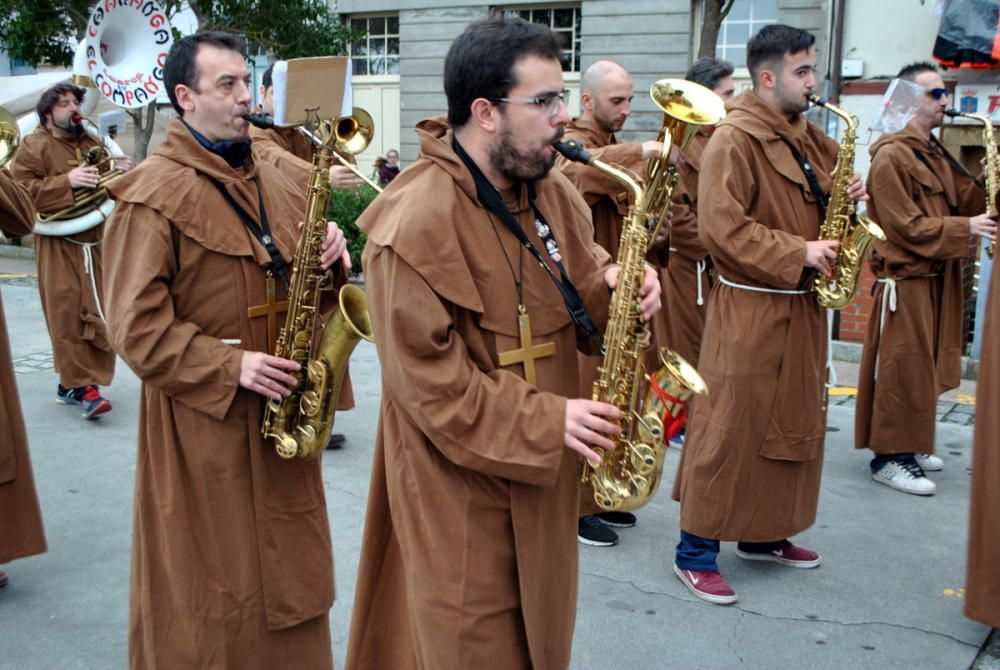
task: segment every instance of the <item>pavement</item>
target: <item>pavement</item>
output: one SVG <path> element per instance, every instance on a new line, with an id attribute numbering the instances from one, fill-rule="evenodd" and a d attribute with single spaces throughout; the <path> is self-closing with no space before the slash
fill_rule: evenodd
<path id="1" fill-rule="evenodd" d="M 581 547 L 578 611 L 572 665 L 574 669 L 674 668 L 715 670 L 771 668 L 927 670 L 1000 670 L 1000 641 L 987 628 L 962 616 L 975 382 L 966 385 L 963 396 L 943 401 L 936 432 L 937 450 L 947 463 L 944 471 L 933 475 L 939 494 L 928 498 L 905 495 L 870 481 L 866 453 L 853 450 L 853 398 L 849 391 L 856 364 L 837 363 L 843 391 L 831 398 L 822 490 L 816 524 L 795 541 L 823 553 L 823 565 L 810 571 L 738 560 L 730 543 L 724 543 L 719 565 L 741 597 L 737 604 L 726 608 L 697 601 L 671 573 L 672 553 L 678 534 L 678 506 L 668 498 L 679 453 L 670 450 L 659 495 L 638 513 L 638 526 L 620 531 L 621 543 L 613 548 Z M 115 409 L 95 422 L 83 421 L 75 408 L 55 404 L 50 346 L 41 312 L 31 259 L 1 258 L 0 282 L 50 551 L 3 566 L 11 581 L 0 593 L 0 670 L 106 670 L 126 668 L 129 564 L 140 383 L 120 360 L 114 383 L 104 390 Z M 380 375 L 374 346 L 362 341 L 351 362 L 357 409 L 337 415 L 336 431 L 347 434 L 347 446 L 324 456 L 323 470 L 334 541 L 338 599 L 330 618 L 337 668 L 342 667 L 353 600 L 380 391 Z"/>

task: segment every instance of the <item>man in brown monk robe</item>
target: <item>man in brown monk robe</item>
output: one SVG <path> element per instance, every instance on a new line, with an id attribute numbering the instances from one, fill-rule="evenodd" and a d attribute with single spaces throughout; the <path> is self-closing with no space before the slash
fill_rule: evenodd
<path id="1" fill-rule="evenodd" d="M 666 321 L 666 344 L 691 364 L 697 365 L 707 309 L 707 299 L 712 283 L 710 272 L 711 260 L 705 247 L 698 238 L 698 179 L 703 153 L 715 127 L 707 126 L 699 129 L 692 137 L 683 152 L 684 160 L 678 170 L 680 177 L 672 202 L 669 255 L 664 286 L 664 311 L 671 316 Z M 706 57 L 695 61 L 684 77 L 711 90 L 728 103 L 735 95 L 732 64 L 720 59 Z M 684 443 L 683 438 L 674 441 Z"/>
<path id="2" fill-rule="evenodd" d="M 937 488 L 924 472 L 943 469 L 943 460 L 933 454 L 937 395 L 959 385 L 962 348 L 962 259 L 969 254 L 970 240 L 993 239 L 997 223 L 985 214 L 985 192 L 931 133 L 942 124 L 950 96 L 934 64 L 918 63 L 905 67 L 897 76 L 926 89 L 912 120 L 902 131 L 882 137 L 870 149 L 872 160 L 868 186 L 872 199 L 870 212 L 889 238 L 873 245 L 870 263 L 877 280 L 874 306 L 867 326 L 860 372 L 855 424 L 855 447 L 875 452 L 870 465 L 873 480 L 906 493 L 931 496 Z"/>
<path id="3" fill-rule="evenodd" d="M 46 552 L 46 541 L 31 468 L 26 431 L 18 395 L 12 358 L 2 304 L 0 300 L 0 566 L 16 559 Z M 34 211 L 29 193 L 14 180 L 6 169 L 0 167 L 0 229 L 6 235 L 19 236 L 30 234 L 34 223 Z M 0 588 L 8 584 L 8 575 L 0 569 Z"/>
<path id="4" fill-rule="evenodd" d="M 977 393 L 977 405 L 981 410 L 976 417 L 973 458 L 967 571 L 965 593 L 965 615 L 994 628 L 1000 628 L 1000 563 L 997 559 L 1000 543 L 1000 470 L 1000 412 L 996 411 L 1000 404 L 1000 269 L 994 267 L 986 296 L 986 305 Z"/>
<path id="5" fill-rule="evenodd" d="M 142 380 L 130 606 L 129 657 L 131 668 L 333 668 L 328 614 L 334 597 L 331 541 L 319 460 L 284 459 L 260 436 L 264 400 L 287 398 L 300 373 L 299 364 L 270 354 L 282 311 L 288 310 L 283 282 L 305 208 L 303 188 L 271 165 L 256 162 L 251 154 L 245 117 L 250 110 L 249 74 L 236 36 L 211 32 L 186 37 L 174 43 L 165 63 L 164 84 L 178 116 L 167 125 L 165 140 L 145 163 L 111 187 L 118 204 L 106 231 L 109 336 L 114 348 Z M 342 233 L 329 223 L 321 261 L 325 268 L 338 258 L 349 265 Z"/>
<path id="6" fill-rule="evenodd" d="M 720 605 L 735 602 L 738 596 L 718 570 L 719 541 L 737 541 L 739 558 L 801 568 L 819 566 L 819 554 L 788 542 L 789 537 L 808 528 L 815 521 L 825 438 L 827 318 L 809 288 L 816 271 L 828 274 L 839 243 L 817 239 L 839 145 L 802 116 L 817 78 L 813 35 L 782 24 L 763 27 L 747 44 L 747 61 L 754 87 L 733 101 L 702 156 L 698 200 L 699 237 L 715 263 L 718 282 L 712 290 L 698 367 L 710 392 L 695 403 L 674 489 L 674 498 L 680 501 L 681 540 L 676 549 L 674 572 L 697 598 Z M 847 191 L 852 200 L 865 197 L 864 182 L 854 174 Z"/>
<path id="7" fill-rule="evenodd" d="M 578 458 L 598 458 L 585 444 L 609 449 L 619 411 L 613 406 L 576 398 L 578 331 L 557 286 L 566 272 L 587 312 L 598 325 L 607 319 L 609 281 L 615 283 L 618 269 L 595 243 L 585 202 L 561 173 L 552 170 L 554 147 L 568 121 L 558 38 L 550 29 L 515 18 L 473 24 L 454 42 L 446 58 L 444 80 L 449 116 L 419 123 L 420 155 L 358 221 L 369 237 L 364 259 L 371 314 L 383 375 L 382 405 L 346 667 L 355 670 L 373 668 L 454 670 L 500 668 L 568 668 L 575 614 L 577 569 Z M 641 294 L 647 318 L 660 299 L 655 271 L 646 268 Z"/>
<path id="8" fill-rule="evenodd" d="M 315 148 L 314 142 L 295 127 L 276 127 L 265 129 L 250 125 L 249 134 L 252 147 L 257 159 L 277 167 L 288 176 L 304 186 L 309 183 Z M 331 189 L 353 190 L 360 186 L 361 180 L 349 167 L 335 163 L 328 168 Z M 274 110 L 273 64 L 262 74 L 262 84 L 259 91 L 262 111 L 273 116 Z M 349 370 L 343 378 L 337 411 L 345 411 L 353 408 L 355 404 Z M 338 449 L 347 441 L 343 433 L 332 433 L 325 449 Z M 355 162 L 352 156 L 349 161 Z"/>
<path id="9" fill-rule="evenodd" d="M 581 115 L 566 125 L 566 138 L 579 141 L 597 159 L 644 174 L 644 161 L 662 153 L 662 144 L 656 141 L 637 143 L 619 143 L 614 134 L 621 130 L 631 113 L 631 105 L 634 95 L 632 78 L 622 65 L 602 59 L 588 67 L 581 77 Z M 589 166 L 559 157 L 558 166 L 583 195 L 591 209 L 595 241 L 614 258 L 617 254 L 625 215 L 629 205 L 627 192 L 620 182 Z M 581 516 L 578 523 L 578 538 L 581 543 L 592 546 L 612 546 L 618 543 L 618 537 L 611 527 L 628 528 L 636 524 L 636 516 L 629 512 L 601 512 L 589 487 L 581 489 Z M 602 357 L 580 354 L 580 396 L 589 397 Z M 664 317 L 662 311 L 654 321 L 654 329 Z"/>
<path id="10" fill-rule="evenodd" d="M 100 387 L 112 383 L 116 355 L 108 344 L 103 312 L 101 243 L 104 227 L 103 223 L 87 230 L 67 236 L 35 235 L 39 293 L 53 349 L 54 368 L 59 377 L 57 402 L 81 406 L 84 418 L 92 419 L 111 410 L 111 403 L 101 396 Z M 60 83 L 44 92 L 35 108 L 41 124 L 21 142 L 12 169 L 13 176 L 29 190 L 39 213 L 50 214 L 72 206 L 75 194 L 95 187 L 99 181 L 98 167 L 86 163 L 87 153 L 101 143 L 85 131 L 79 109 L 86 91 L 69 83 Z M 130 170 L 133 164 L 128 156 L 114 157 L 116 168 Z"/>

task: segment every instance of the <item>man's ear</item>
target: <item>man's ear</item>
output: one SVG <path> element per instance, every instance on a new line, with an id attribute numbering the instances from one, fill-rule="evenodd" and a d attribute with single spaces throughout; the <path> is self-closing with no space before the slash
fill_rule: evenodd
<path id="1" fill-rule="evenodd" d="M 479 127 L 483 130 L 489 133 L 494 133 L 498 131 L 497 122 L 497 117 L 499 113 L 499 108 L 484 98 L 476 98 L 471 105 L 471 120 Z"/>
<path id="2" fill-rule="evenodd" d="M 174 93 L 179 106 L 186 112 L 191 112 L 194 108 L 194 92 L 187 86 L 183 84 L 179 84 L 175 86 Z"/>

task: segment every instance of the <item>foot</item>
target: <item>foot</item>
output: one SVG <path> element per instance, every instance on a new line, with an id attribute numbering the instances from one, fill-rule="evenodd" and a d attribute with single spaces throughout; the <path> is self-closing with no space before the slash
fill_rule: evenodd
<path id="1" fill-rule="evenodd" d="M 920 464 L 915 460 L 907 459 L 903 460 L 891 460 L 884 463 L 877 471 L 872 474 L 872 480 L 909 494 L 927 496 L 933 495 L 936 491 L 936 484 L 926 477 Z"/>
<path id="2" fill-rule="evenodd" d="M 944 462 L 940 457 L 932 454 L 916 454 L 915 459 L 924 471 L 939 471 L 943 470 Z"/>
<path id="3" fill-rule="evenodd" d="M 100 395 L 99 388 L 95 385 L 90 385 L 77 390 L 83 391 L 80 396 L 80 400 L 83 410 L 82 414 L 83 418 L 90 420 L 108 412 L 112 409 L 111 403 Z"/>
<path id="4" fill-rule="evenodd" d="M 334 450 L 342 448 L 345 442 L 346 442 L 346 438 L 344 434 L 331 434 L 329 441 L 325 448 L 327 450 Z"/>
<path id="5" fill-rule="evenodd" d="M 618 537 L 616 533 L 603 523 L 600 520 L 597 516 L 592 515 L 581 517 L 578 522 L 578 539 L 581 544 L 604 547 L 605 546 L 615 546 L 618 542 Z"/>
<path id="6" fill-rule="evenodd" d="M 57 404 L 74 405 L 80 404 L 78 389 L 64 387 L 61 383 L 57 385 Z"/>
<path id="7" fill-rule="evenodd" d="M 681 449 L 683 448 L 685 440 L 685 432 L 683 430 L 674 436 L 669 439 L 669 445 L 676 448 Z"/>
<path id="8" fill-rule="evenodd" d="M 739 597 L 719 571 L 698 571 L 683 569 L 674 564 L 673 571 L 682 582 L 697 598 L 710 603 L 724 605 L 735 603 Z"/>
<path id="9" fill-rule="evenodd" d="M 795 545 L 788 541 L 782 548 L 764 552 L 748 552 L 737 548 L 736 555 L 745 560 L 765 561 L 774 562 L 785 566 L 797 568 L 814 568 L 820 565 L 821 557 L 818 553 Z"/>
<path id="10" fill-rule="evenodd" d="M 0 588 L 5 587 L 8 583 L 8 577 L 6 573 L 4 571 L 0 570 Z"/>
<path id="11" fill-rule="evenodd" d="M 616 528 L 630 528 L 636 526 L 636 516 L 629 512 L 617 512 L 613 511 L 599 513 L 595 515 L 603 524 Z"/>

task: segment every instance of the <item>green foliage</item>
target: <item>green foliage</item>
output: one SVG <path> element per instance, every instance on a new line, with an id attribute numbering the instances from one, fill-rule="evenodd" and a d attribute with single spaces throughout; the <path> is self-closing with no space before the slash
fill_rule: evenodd
<path id="1" fill-rule="evenodd" d="M 44 62 L 59 66 L 71 66 L 78 39 L 89 17 L 92 0 L 51 0 L 44 2 L 33 0 L 0 0 L 0 42 L 12 58 L 25 61 L 34 66 Z"/>
<path id="2" fill-rule="evenodd" d="M 361 255 L 367 239 L 365 233 L 356 226 L 356 220 L 377 195 L 374 189 L 366 185 L 362 185 L 358 190 L 354 191 L 335 189 L 331 192 L 328 208 L 328 219 L 337 222 L 347 238 L 353 269 L 356 273 L 361 271 Z"/>

